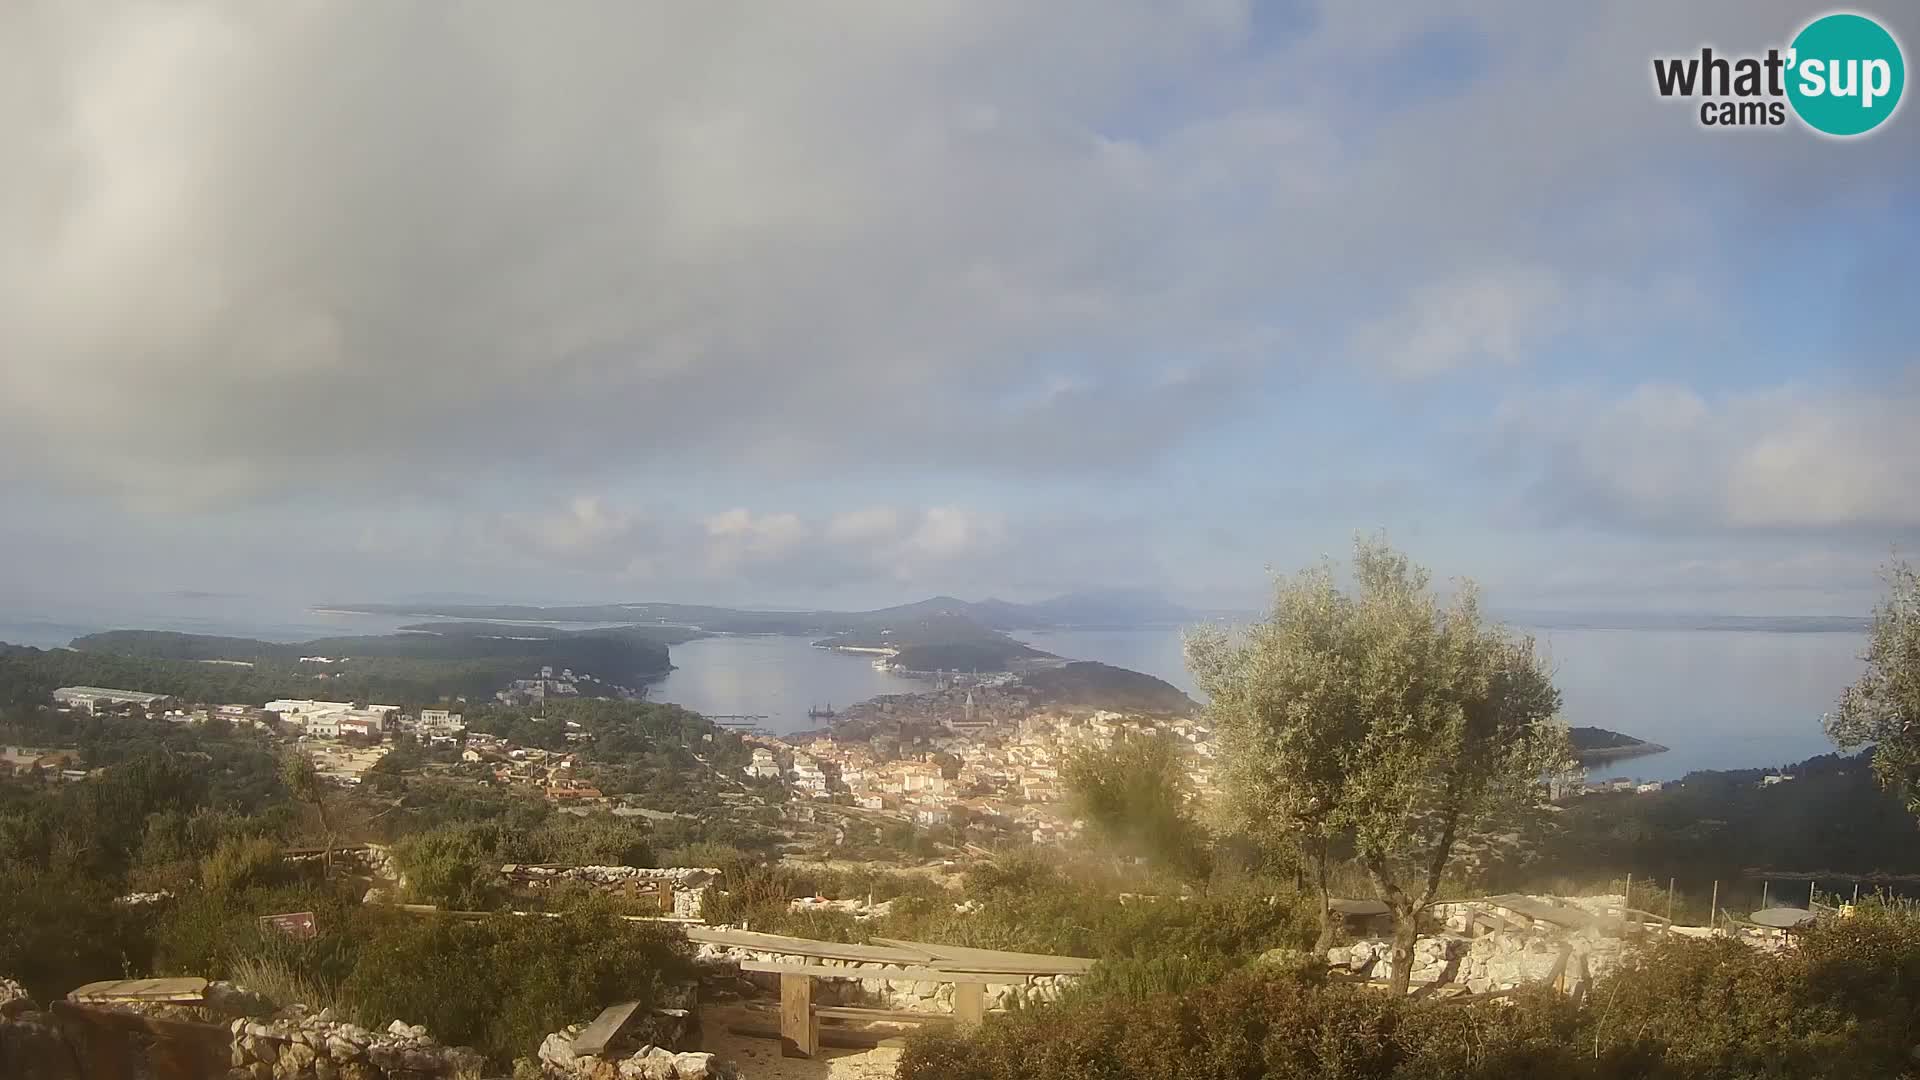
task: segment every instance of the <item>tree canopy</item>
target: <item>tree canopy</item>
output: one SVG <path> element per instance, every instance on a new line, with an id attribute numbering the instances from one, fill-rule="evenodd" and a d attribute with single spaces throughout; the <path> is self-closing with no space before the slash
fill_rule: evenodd
<path id="1" fill-rule="evenodd" d="M 1223 761 L 1230 822 L 1270 844 L 1292 844 L 1317 871 L 1323 894 L 1329 844 L 1337 837 L 1350 841 L 1380 900 L 1392 909 L 1396 928 L 1394 983 L 1404 992 L 1417 915 L 1434 900 L 1458 838 L 1499 813 L 1537 801 L 1546 776 L 1569 758 L 1564 727 L 1555 719 L 1560 700 L 1529 639 L 1484 621 L 1473 584 L 1462 581 L 1444 604 L 1431 589 L 1429 574 L 1379 539 L 1357 541 L 1349 593 L 1339 587 L 1333 566 L 1324 564 L 1278 584 L 1272 611 L 1238 642 L 1219 630 L 1199 632 L 1189 641 L 1190 664 L 1208 696 Z"/>
<path id="2" fill-rule="evenodd" d="M 1858 681 L 1844 691 L 1834 712 L 1824 718 L 1825 731 L 1843 750 L 1873 744 L 1873 772 L 1884 787 L 1904 794 L 1909 810 L 1920 816 L 1920 811 L 1920 704 L 1920 576 L 1910 564 L 1896 562 L 1887 568 L 1888 595 L 1876 610 L 1870 631 L 1865 670 Z"/>

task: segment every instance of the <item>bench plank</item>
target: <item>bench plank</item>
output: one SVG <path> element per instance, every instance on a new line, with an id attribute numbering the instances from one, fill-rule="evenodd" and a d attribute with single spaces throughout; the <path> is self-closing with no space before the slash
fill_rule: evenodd
<path id="1" fill-rule="evenodd" d="M 954 1016 L 948 1014 L 916 1012 L 900 1010 L 839 1006 L 816 1006 L 813 1013 L 819 1018 L 880 1021 L 903 1023 L 954 1023 Z"/>
<path id="2" fill-rule="evenodd" d="M 807 964 L 791 964 L 767 961 L 739 961 L 740 971 L 844 979 L 880 979 L 1004 985 L 1024 985 L 1029 977 L 1029 973 L 1011 973 L 956 971 L 922 967 L 887 969 L 846 968 Z"/>

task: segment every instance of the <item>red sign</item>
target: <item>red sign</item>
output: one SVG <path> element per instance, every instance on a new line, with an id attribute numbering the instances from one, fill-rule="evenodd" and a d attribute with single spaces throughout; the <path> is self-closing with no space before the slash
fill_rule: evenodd
<path id="1" fill-rule="evenodd" d="M 313 938 L 318 934 L 314 914 L 309 911 L 302 912 L 262 916 L 259 921 L 263 929 L 276 929 L 292 938 L 304 940 Z"/>

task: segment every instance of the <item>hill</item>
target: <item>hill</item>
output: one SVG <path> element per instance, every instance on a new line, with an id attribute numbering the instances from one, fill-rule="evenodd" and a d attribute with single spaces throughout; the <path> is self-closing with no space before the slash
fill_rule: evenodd
<path id="1" fill-rule="evenodd" d="M 893 662 L 897 667 L 910 671 L 959 671 L 1000 672 L 1018 670 L 1034 662 L 1055 659 L 1051 655 L 984 626 L 965 614 L 942 611 L 924 615 L 919 604 L 913 610 L 877 629 L 844 632 L 815 642 L 818 647 L 869 650 L 887 648 L 897 650 Z"/>
<path id="2" fill-rule="evenodd" d="M 1159 715 L 1190 715 L 1198 709 L 1197 704 L 1177 687 L 1153 676 L 1096 662 L 1082 661 L 1028 671 L 1020 681 L 1036 692 L 1041 704 L 1066 707 L 1080 706 Z"/>
<path id="3" fill-rule="evenodd" d="M 1620 733 L 1596 727 L 1586 726 L 1570 728 L 1569 737 L 1577 759 L 1584 764 L 1651 755 L 1666 752 L 1669 748 Z"/>
<path id="4" fill-rule="evenodd" d="M 431 701 L 453 696 L 484 698 L 513 680 L 535 676 L 543 666 L 593 676 L 612 689 L 637 686 L 670 670 L 669 649 L 654 628 L 569 631 L 532 627 L 501 634 L 498 627 L 438 626 L 434 632 L 318 639 L 294 644 L 159 631 L 121 630 L 75 638 L 69 650 L 17 650 L 10 661 L 32 687 L 54 678 L 53 686 L 79 683 L 127 687 L 190 697 L 196 700 L 262 701 L 279 696 Z"/>

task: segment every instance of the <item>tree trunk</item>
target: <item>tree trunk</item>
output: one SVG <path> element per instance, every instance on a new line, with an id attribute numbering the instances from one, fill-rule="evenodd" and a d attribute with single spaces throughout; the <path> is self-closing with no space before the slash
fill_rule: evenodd
<path id="1" fill-rule="evenodd" d="M 1315 868 L 1315 883 L 1319 899 L 1320 929 L 1315 946 L 1316 959 L 1324 960 L 1334 942 L 1335 928 L 1330 902 L 1326 846 L 1323 841 L 1316 853 L 1310 856 Z"/>
<path id="2" fill-rule="evenodd" d="M 1389 993 L 1397 998 L 1408 994 L 1413 955 L 1417 937 L 1418 910 L 1395 905 L 1392 910 L 1393 923 L 1392 964 Z"/>
<path id="3" fill-rule="evenodd" d="M 1363 857 L 1363 862 L 1380 900 L 1388 906 L 1393 921 L 1392 966 L 1390 993 L 1403 997 L 1408 991 L 1413 952 L 1417 937 L 1418 917 L 1426 902 L 1417 902 L 1386 875 L 1384 858 L 1376 852 Z"/>

